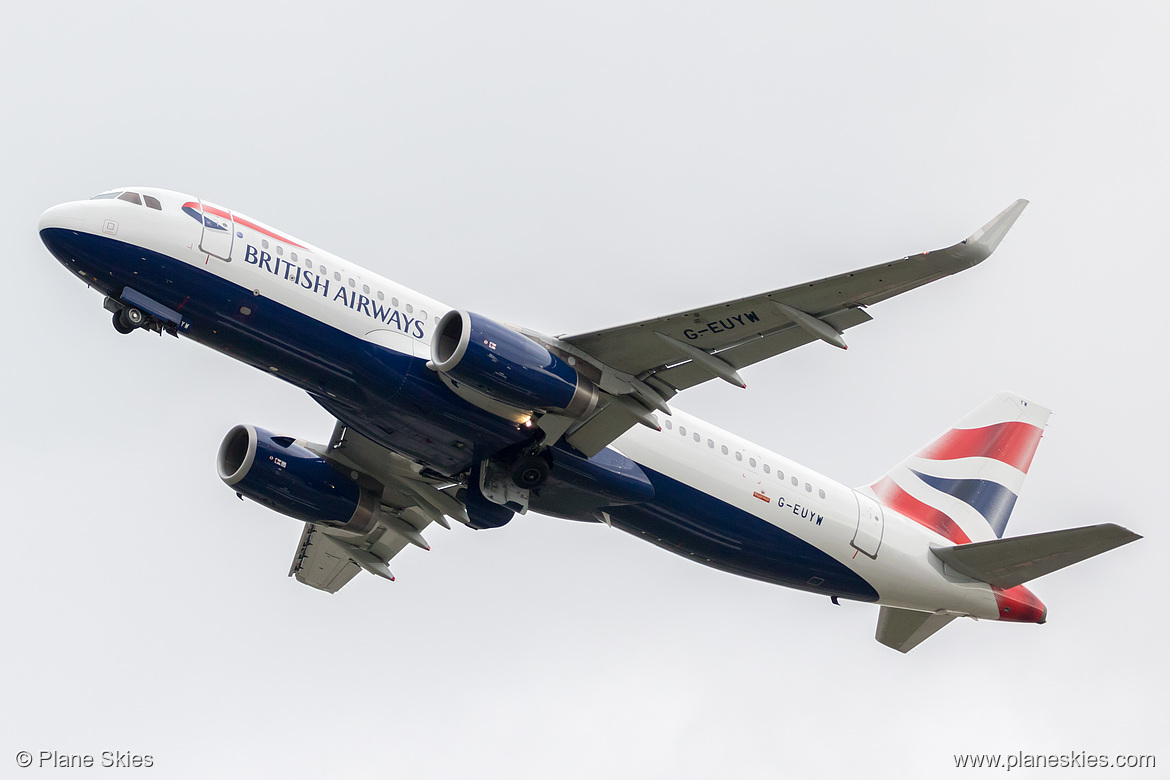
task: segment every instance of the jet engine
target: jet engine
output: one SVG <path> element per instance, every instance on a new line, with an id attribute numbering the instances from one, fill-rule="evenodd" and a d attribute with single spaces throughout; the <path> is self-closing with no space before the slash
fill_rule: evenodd
<path id="1" fill-rule="evenodd" d="M 365 533 L 373 529 L 380 506 L 380 497 L 373 491 L 358 484 L 355 480 L 291 437 L 278 435 L 250 425 L 237 425 L 227 433 L 218 451 L 217 470 L 222 481 L 237 492 L 280 513 L 300 520 L 356 533 Z"/>
<path id="2" fill-rule="evenodd" d="M 454 391 L 472 403 L 502 416 L 520 420 L 533 413 L 550 411 L 574 419 L 581 419 L 597 405 L 599 392 L 595 384 L 574 367 L 572 357 L 563 360 L 533 339 L 491 319 L 465 311 L 456 310 L 447 313 L 438 323 L 432 343 L 431 359 L 427 366 L 438 372 Z"/>

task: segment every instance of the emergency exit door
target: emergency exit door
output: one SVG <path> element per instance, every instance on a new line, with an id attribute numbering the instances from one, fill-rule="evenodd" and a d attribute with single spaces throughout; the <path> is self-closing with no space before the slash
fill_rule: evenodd
<path id="1" fill-rule="evenodd" d="M 212 256 L 230 262 L 234 239 L 234 222 L 230 211 L 199 200 L 199 204 L 202 216 L 203 229 L 199 246 L 200 250 Z"/>
<path id="2" fill-rule="evenodd" d="M 884 531 L 884 516 L 881 504 L 868 496 L 855 492 L 858 505 L 858 523 L 851 545 L 856 549 L 868 556 L 876 559 Z"/>

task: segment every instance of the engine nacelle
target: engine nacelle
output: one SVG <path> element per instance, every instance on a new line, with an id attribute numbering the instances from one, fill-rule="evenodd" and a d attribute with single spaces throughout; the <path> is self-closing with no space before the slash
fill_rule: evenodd
<path id="1" fill-rule="evenodd" d="M 320 524 L 356 533 L 365 533 L 373 529 L 380 506 L 379 496 L 363 487 L 312 451 L 296 443 L 293 437 L 275 435 L 268 431 L 249 425 L 236 425 L 224 438 L 217 455 L 217 471 L 223 482 L 240 494 L 283 514 L 302 521 Z"/>
<path id="2" fill-rule="evenodd" d="M 475 394 L 481 394 L 493 401 L 524 412 L 551 411 L 576 419 L 581 418 L 597 404 L 598 391 L 594 383 L 535 340 L 490 319 L 465 311 L 450 311 L 438 322 L 432 344 L 430 367 L 444 376 L 458 393 L 463 385 L 475 392 L 469 394 L 459 393 L 472 402 L 494 411 L 488 405 L 477 401 Z"/>

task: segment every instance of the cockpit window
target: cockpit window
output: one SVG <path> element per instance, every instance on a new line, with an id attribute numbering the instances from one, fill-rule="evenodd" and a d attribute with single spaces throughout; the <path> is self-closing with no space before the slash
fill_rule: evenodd
<path id="1" fill-rule="evenodd" d="M 121 191 L 114 191 L 95 195 L 90 199 L 114 199 L 118 197 L 121 193 Z"/>
<path id="2" fill-rule="evenodd" d="M 142 201 L 138 193 L 132 192 L 125 192 L 118 196 L 118 199 L 133 203 L 138 205 L 142 205 Z"/>
<path id="3" fill-rule="evenodd" d="M 147 195 L 142 195 L 146 206 L 153 209 L 158 210 L 162 210 L 160 202 L 157 198 Z"/>

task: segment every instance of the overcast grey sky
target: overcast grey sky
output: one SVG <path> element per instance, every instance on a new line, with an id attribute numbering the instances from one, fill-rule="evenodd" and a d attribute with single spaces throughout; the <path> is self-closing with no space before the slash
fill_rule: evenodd
<path id="1" fill-rule="evenodd" d="M 0 651 L 0 776 L 15 772 L 16 751 L 151 753 L 156 776 L 583 778 L 941 777 L 957 752 L 1157 753 L 1165 741 L 1166 352 L 1169 12 L 1163 3 L 545 3 L 283 4 L 40 3 L 9 8 L 1 35 L 7 302 L 4 308 L 4 641 Z M 848 353 L 814 344 L 745 371 L 746 392 L 715 382 L 680 395 L 677 405 L 850 484 L 864 484 L 1001 388 L 1016 391 L 1056 410 L 1008 529 L 1009 536 L 1113 520 L 1147 539 L 1033 583 L 1051 613 L 1044 627 L 958 621 L 905 657 L 874 642 L 875 606 L 830 601 L 706 569 L 613 530 L 528 515 L 497 531 L 430 530 L 431 553 L 409 549 L 394 561 L 395 584 L 362 575 L 333 598 L 286 579 L 300 524 L 236 499 L 214 476 L 215 449 L 235 422 L 322 440 L 333 421 L 300 391 L 184 340 L 115 334 L 99 298 L 53 262 L 35 232 L 44 208 L 128 183 L 176 188 L 246 213 L 446 302 L 551 333 L 578 332 L 808 280 L 959 241 L 1019 196 L 1033 201 L 994 257 L 981 267 L 873 308 L 875 321 L 850 332 Z"/>

